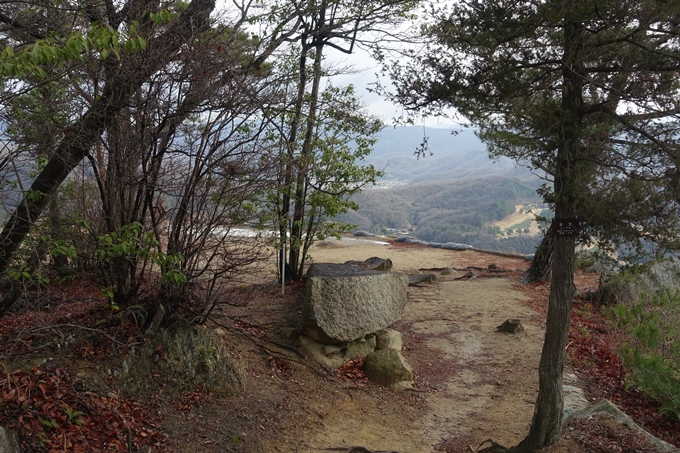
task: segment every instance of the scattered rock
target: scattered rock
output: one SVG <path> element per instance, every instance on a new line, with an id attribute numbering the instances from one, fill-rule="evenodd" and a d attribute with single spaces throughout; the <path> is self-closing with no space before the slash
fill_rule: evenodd
<path id="1" fill-rule="evenodd" d="M 416 285 L 422 283 L 432 283 L 436 282 L 436 275 L 429 273 L 425 274 L 415 274 L 408 277 L 408 285 Z"/>
<path id="2" fill-rule="evenodd" d="M 446 243 L 445 243 L 440 247 L 443 249 L 451 250 L 464 251 L 473 248 L 472 246 L 466 244 L 462 244 L 450 242 Z"/>
<path id="3" fill-rule="evenodd" d="M 625 426 L 635 433 L 643 436 L 653 443 L 661 452 L 676 453 L 680 453 L 680 449 L 650 434 L 634 422 L 629 416 L 624 413 L 616 406 L 608 400 L 603 400 L 598 403 L 581 410 L 575 412 L 568 418 L 586 418 L 595 417 L 599 415 L 606 415 L 614 418 L 619 423 Z"/>
<path id="4" fill-rule="evenodd" d="M 306 336 L 299 336 L 300 343 L 304 351 L 316 361 L 329 368 L 334 369 L 341 367 L 346 360 L 365 357 L 375 351 L 376 345 L 376 335 L 370 334 L 363 338 L 350 342 L 346 342 L 338 344 L 325 344 L 319 343 Z"/>
<path id="5" fill-rule="evenodd" d="M 358 230 L 353 233 L 354 236 L 363 237 L 372 237 L 376 236 L 375 234 L 368 232 L 364 230 Z"/>
<path id="6" fill-rule="evenodd" d="M 589 404 L 582 389 L 572 385 L 563 385 L 564 404 L 563 409 L 564 416 L 567 417 L 579 410 L 587 408 Z"/>
<path id="7" fill-rule="evenodd" d="M 375 336 L 376 340 L 376 350 L 387 349 L 394 349 L 398 351 L 401 351 L 403 344 L 403 338 L 401 333 L 393 329 L 384 329 L 377 331 Z"/>
<path id="8" fill-rule="evenodd" d="M 367 268 L 378 271 L 385 271 L 383 272 L 391 271 L 393 265 L 392 261 L 388 258 L 371 257 L 363 262 L 369 267 Z"/>
<path id="9" fill-rule="evenodd" d="M 447 267 L 443 269 L 442 270 L 440 274 L 443 275 L 452 275 L 454 272 L 453 268 Z"/>
<path id="10" fill-rule="evenodd" d="M 412 236 L 404 235 L 402 236 L 398 236 L 395 240 L 395 242 L 406 242 L 406 240 L 411 239 L 413 239 Z"/>
<path id="11" fill-rule="evenodd" d="M 515 334 L 524 331 L 524 327 L 519 319 L 509 319 L 504 321 L 501 325 L 497 327 L 496 331 L 498 332 Z"/>
<path id="12" fill-rule="evenodd" d="M 4 427 L 0 427 L 0 453 L 20 453 L 19 440 L 17 433 L 12 430 L 8 429 Z"/>
<path id="13" fill-rule="evenodd" d="M 350 260 L 343 263 L 346 265 L 355 266 L 366 269 L 369 269 L 369 267 L 366 262 L 362 261 L 354 260 Z"/>
<path id="14" fill-rule="evenodd" d="M 401 317 L 406 301 L 406 288 L 408 284 L 408 277 L 404 274 L 380 272 L 347 265 L 313 263 L 309 270 L 299 333 L 308 336 L 319 343 L 334 344 L 352 341 L 390 326 Z"/>
<path id="15" fill-rule="evenodd" d="M 352 359 L 356 358 L 365 357 L 375 351 L 376 347 L 376 335 L 370 334 L 364 337 L 349 343 L 343 353 L 343 359 Z"/>
<path id="16" fill-rule="evenodd" d="M 369 354 L 366 358 L 364 368 L 366 375 L 375 382 L 384 386 L 390 387 L 400 382 L 406 381 L 410 382 L 412 379 L 412 371 L 409 365 L 405 361 L 402 355 L 396 349 L 382 349 Z"/>

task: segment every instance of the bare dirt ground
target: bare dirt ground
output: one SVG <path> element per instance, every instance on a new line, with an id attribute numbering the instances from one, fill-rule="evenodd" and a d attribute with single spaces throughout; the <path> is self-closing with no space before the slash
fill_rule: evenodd
<path id="1" fill-rule="evenodd" d="M 371 450 L 422 453 L 437 451 L 461 451 L 490 437 L 503 445 L 515 445 L 527 434 L 537 390 L 537 368 L 543 336 L 542 316 L 521 302 L 527 299 L 516 280 L 527 265 L 522 259 L 497 256 L 471 251 L 460 252 L 398 244 L 382 245 L 369 241 L 348 238 L 340 242 L 331 240 L 320 243 L 310 252 L 315 262 L 342 262 L 378 256 L 392 259 L 395 272 L 433 272 L 439 276 L 436 284 L 409 288 L 407 307 L 401 320 L 394 326 L 404 334 L 404 356 L 414 369 L 414 390 L 394 391 L 367 382 L 358 373 L 338 376 L 271 343 L 285 344 L 295 348 L 295 342 L 287 342 L 281 327 L 294 327 L 299 312 L 302 283 L 289 286 L 287 296 L 280 296 L 280 288 L 271 283 L 267 296 L 253 298 L 241 312 L 229 310 L 220 323 L 227 327 L 234 325 L 233 319 L 249 323 L 254 340 L 266 348 L 264 357 L 261 348 L 245 341 L 235 345 L 248 366 L 245 391 L 220 407 L 205 405 L 187 414 L 185 420 L 175 420 L 172 430 L 183 437 L 182 425 L 194 451 L 277 451 L 313 452 L 359 445 Z M 201 420 L 221 418 L 220 431 L 237 441 L 215 448 L 210 430 L 203 434 L 205 441 L 195 446 Z M 516 335 L 496 333 L 496 327 L 509 318 L 521 318 L 526 332 Z M 257 419 L 259 431 L 253 432 L 223 412 L 226 406 L 238 406 L 243 421 Z M 176 437 L 172 441 L 177 451 L 188 451 L 189 445 Z M 500 272 L 489 274 L 481 270 L 494 263 Z M 446 267 L 457 269 L 452 275 L 440 276 L 440 270 Z M 470 277 L 468 265 L 475 265 Z"/>
<path id="2" fill-rule="evenodd" d="M 411 273 L 449 267 L 460 270 L 451 275 L 438 276 L 437 284 L 421 287 L 409 287 L 407 306 L 401 320 L 394 326 L 405 335 L 404 357 L 414 368 L 414 386 L 422 391 L 423 404 L 421 410 L 399 412 L 388 421 L 359 414 L 352 417 L 353 428 L 344 424 L 345 413 L 336 413 L 333 425 L 341 428 L 314 434 L 317 446 L 354 445 L 362 445 L 369 449 L 411 452 L 429 452 L 444 439 L 455 437 L 483 440 L 490 437 L 503 445 L 513 445 L 521 441 L 531 419 L 537 386 L 537 368 L 543 334 L 537 314 L 520 303 L 526 296 L 514 288 L 515 282 L 505 278 L 481 278 L 461 279 L 468 271 L 463 269 L 471 263 L 479 267 L 493 263 L 501 270 L 517 270 L 526 267 L 522 259 L 513 259 L 468 251 L 460 252 L 437 249 L 419 249 L 418 253 L 411 246 L 380 246 L 358 241 L 342 241 L 338 247 L 322 246 L 311 252 L 316 262 L 341 262 L 377 256 L 392 259 L 395 271 Z M 496 327 L 509 318 L 521 318 L 526 332 L 514 336 L 495 332 Z"/>

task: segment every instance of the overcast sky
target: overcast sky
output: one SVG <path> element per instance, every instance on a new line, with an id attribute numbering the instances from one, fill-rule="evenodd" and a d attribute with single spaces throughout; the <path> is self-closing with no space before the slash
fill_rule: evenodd
<path id="1" fill-rule="evenodd" d="M 355 85 L 357 93 L 365 104 L 370 112 L 380 116 L 387 126 L 393 124 L 392 118 L 401 117 L 403 112 L 401 107 L 392 103 L 380 96 L 367 90 L 370 85 L 376 82 L 380 69 L 379 64 L 363 49 L 357 49 L 350 55 L 345 54 L 327 46 L 325 53 L 329 64 L 344 66 L 353 66 L 358 73 L 334 76 L 331 83 L 338 86 Z M 449 118 L 424 118 L 425 127 L 451 128 L 457 125 Z M 380 81 L 384 85 L 389 85 L 389 79 L 383 76 Z M 416 125 L 423 126 L 422 121 Z"/>

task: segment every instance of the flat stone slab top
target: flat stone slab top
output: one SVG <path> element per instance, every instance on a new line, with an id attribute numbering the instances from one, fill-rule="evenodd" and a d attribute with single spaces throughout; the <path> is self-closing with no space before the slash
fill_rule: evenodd
<path id="1" fill-rule="evenodd" d="M 404 274 L 380 272 L 350 265 L 315 263 L 309 269 L 301 322 L 299 333 L 308 336 L 319 343 L 330 344 L 352 341 L 390 326 L 401 317 L 406 301 L 408 281 L 408 276 Z"/>

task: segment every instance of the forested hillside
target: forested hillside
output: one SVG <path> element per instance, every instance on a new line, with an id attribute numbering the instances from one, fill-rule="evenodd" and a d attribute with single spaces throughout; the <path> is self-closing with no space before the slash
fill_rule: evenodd
<path id="1" fill-rule="evenodd" d="M 539 201 L 534 185 L 512 178 L 478 178 L 408 186 L 389 189 L 377 189 L 364 191 L 353 198 L 360 206 L 359 211 L 351 211 L 342 217 L 343 221 L 357 224 L 359 228 L 379 233 L 395 229 L 413 228 L 416 236 L 421 239 L 438 242 L 463 242 L 482 248 L 503 249 L 532 254 L 539 238 L 526 236 L 498 239 L 495 234 L 501 232 L 488 225 L 494 221 L 499 220 L 513 213 L 517 203 Z"/>

